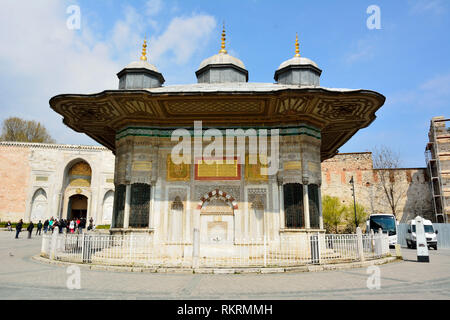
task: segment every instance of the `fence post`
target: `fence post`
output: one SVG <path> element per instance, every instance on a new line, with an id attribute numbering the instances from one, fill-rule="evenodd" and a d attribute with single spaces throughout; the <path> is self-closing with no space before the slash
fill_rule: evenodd
<path id="1" fill-rule="evenodd" d="M 374 232 L 372 228 L 370 231 L 370 238 L 371 250 L 373 256 L 375 253 L 375 243 Z"/>
<path id="2" fill-rule="evenodd" d="M 41 257 L 42 255 L 42 254 L 46 254 L 47 252 L 46 247 L 48 247 L 47 242 L 48 244 L 48 239 L 45 234 L 42 236 L 41 253 Z"/>
<path id="3" fill-rule="evenodd" d="M 356 231 L 357 239 L 357 244 L 359 256 L 361 262 L 365 261 L 364 253 L 363 248 L 362 232 L 360 227 L 357 227 Z"/>
<path id="4" fill-rule="evenodd" d="M 267 234 L 264 234 L 264 267 L 268 266 L 267 265 Z"/>
<path id="5" fill-rule="evenodd" d="M 51 243 L 50 256 L 50 260 L 55 260 L 56 250 L 58 237 L 59 231 L 59 227 L 55 227 L 52 234 Z"/>
<path id="6" fill-rule="evenodd" d="M 81 256 L 82 263 L 86 262 L 85 261 L 85 235 L 84 233 L 82 234 L 81 245 L 82 249 Z"/>
<path id="7" fill-rule="evenodd" d="M 199 234 L 199 230 L 198 228 L 194 228 L 193 235 L 193 253 L 192 268 L 195 269 L 199 267 L 199 260 L 198 262 L 199 254 L 199 247 L 200 241 Z"/>

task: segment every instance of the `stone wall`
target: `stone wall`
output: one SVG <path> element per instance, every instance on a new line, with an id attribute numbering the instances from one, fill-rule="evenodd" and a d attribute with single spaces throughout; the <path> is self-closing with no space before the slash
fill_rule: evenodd
<path id="1" fill-rule="evenodd" d="M 33 198 L 39 189 L 44 190 L 48 201 L 47 214 L 51 216 L 58 216 L 64 209 L 64 197 L 65 183 L 64 179 L 68 165 L 79 159 L 86 160 L 92 167 L 92 184 L 89 191 L 91 196 L 90 211 L 98 224 L 109 223 L 103 219 L 105 194 L 115 189 L 113 183 L 115 158 L 107 148 L 79 146 L 9 143 L 0 142 L 0 150 L 0 221 L 8 221 L 29 220 Z M 369 213 L 392 212 L 382 189 L 379 178 L 380 170 L 373 170 L 372 156 L 371 152 L 339 154 L 321 164 L 322 194 L 339 197 L 347 205 L 353 203 L 352 192 L 349 181 L 354 175 L 356 200 L 364 206 Z M 431 193 L 426 168 L 407 168 L 394 170 L 392 176 L 399 182 L 399 188 L 403 194 L 398 206 L 398 220 L 404 222 L 419 214 L 427 216 L 432 212 Z M 234 196 L 242 201 L 246 197 L 244 189 L 261 189 L 261 182 L 246 184 L 227 182 L 219 186 L 224 190 L 235 184 L 243 189 Z M 215 189 L 214 183 L 204 183 L 209 189 L 198 188 L 198 192 L 184 195 L 182 201 L 190 200 L 190 209 L 194 210 L 199 198 L 199 194 Z M 159 197 L 169 197 L 173 201 L 171 194 L 173 188 L 182 187 L 186 189 L 190 182 L 177 181 L 164 184 L 164 194 L 159 194 Z M 152 171 L 159 170 L 165 171 L 168 149 L 161 153 L 160 168 L 154 167 Z M 270 211 L 278 211 L 276 200 L 268 195 L 266 205 Z M 273 180 L 269 185 L 264 185 L 269 195 L 278 188 Z M 116 179 L 121 179 L 126 169 L 116 171 Z M 310 180 L 315 181 L 321 179 L 314 177 L 314 171 L 310 171 Z M 282 156 L 282 160 L 294 162 L 299 160 Z M 296 175 L 287 175 L 285 179 L 293 179 Z M 284 148 L 289 148 L 287 144 L 280 150 L 284 154 Z M 142 161 L 151 159 L 137 159 Z M 155 203 L 155 207 L 161 207 Z M 248 209 L 241 203 L 242 207 Z"/>
<path id="2" fill-rule="evenodd" d="M 387 199 L 380 181 L 380 175 L 387 170 L 379 170 L 373 169 L 372 155 L 369 151 L 362 153 L 348 153 L 338 154 L 334 157 L 322 163 L 322 195 L 328 195 L 340 198 L 345 205 L 353 205 L 353 199 L 351 185 L 349 182 L 352 176 L 354 177 L 356 201 L 365 207 L 368 213 L 392 213 L 392 210 Z M 400 168 L 402 169 L 389 170 L 388 176 L 395 180 L 396 190 L 398 190 L 399 198 L 397 210 L 397 217 L 398 221 L 404 222 L 418 215 L 422 215 L 432 218 L 432 205 L 429 181 L 426 168 Z"/>
<path id="3" fill-rule="evenodd" d="M 26 210 L 26 204 L 30 175 L 30 167 L 29 160 L 30 150 L 19 147 L 0 145 L 0 221 L 17 221 L 24 218 L 24 214 Z"/>
<path id="4" fill-rule="evenodd" d="M 0 178 L 2 182 L 0 186 L 0 221 L 6 221 L 10 220 L 14 222 L 23 219 L 27 223 L 33 215 L 42 218 L 59 217 L 66 218 L 68 199 L 71 195 L 79 193 L 88 196 L 88 217 L 93 217 L 96 224 L 109 223 L 103 217 L 105 199 L 114 189 L 114 155 L 107 149 L 102 147 L 10 142 L 0 142 Z M 87 162 L 91 168 L 92 172 L 91 182 L 89 186 L 69 186 L 68 173 L 70 167 L 80 161 Z M 110 198 L 105 202 L 111 207 Z"/>

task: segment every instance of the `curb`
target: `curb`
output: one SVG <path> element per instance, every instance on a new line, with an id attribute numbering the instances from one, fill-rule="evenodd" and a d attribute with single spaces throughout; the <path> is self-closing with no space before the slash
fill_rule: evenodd
<path id="1" fill-rule="evenodd" d="M 184 274 L 261 274 L 288 273 L 311 272 L 315 272 L 341 270 L 367 267 L 374 265 L 380 265 L 403 260 L 401 258 L 393 257 L 389 257 L 361 262 L 356 262 L 336 264 L 316 265 L 276 268 L 267 267 L 231 268 L 198 268 L 194 269 L 190 268 L 151 267 L 133 267 L 121 266 L 99 265 L 93 265 L 50 260 L 37 255 L 30 258 L 38 262 L 54 265 L 63 266 L 77 265 L 86 269 L 100 271 L 126 272 L 149 273 L 161 273 Z"/>

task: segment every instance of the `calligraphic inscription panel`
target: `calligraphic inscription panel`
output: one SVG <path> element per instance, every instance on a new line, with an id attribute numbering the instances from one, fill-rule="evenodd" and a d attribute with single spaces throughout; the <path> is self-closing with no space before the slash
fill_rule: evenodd
<path id="1" fill-rule="evenodd" d="M 241 174 L 240 165 L 236 157 L 231 164 L 227 163 L 225 159 L 213 158 L 215 159 L 206 159 L 213 162 L 208 164 L 204 159 L 196 159 L 195 168 L 195 180 L 241 180 Z"/>

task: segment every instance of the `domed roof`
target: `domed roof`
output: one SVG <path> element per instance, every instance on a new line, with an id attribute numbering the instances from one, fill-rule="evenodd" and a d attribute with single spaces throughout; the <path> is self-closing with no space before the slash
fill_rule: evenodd
<path id="1" fill-rule="evenodd" d="M 208 58 L 202 61 L 200 65 L 198 70 L 200 70 L 208 65 L 219 65 L 230 64 L 238 66 L 240 68 L 245 69 L 245 66 L 243 62 L 239 59 L 232 56 L 227 53 L 219 52 L 221 53 L 219 53 Z"/>
<path id="2" fill-rule="evenodd" d="M 317 64 L 313 61 L 307 58 L 303 57 L 300 56 L 299 43 L 298 38 L 298 34 L 296 34 L 295 47 L 295 56 L 292 58 L 283 62 L 278 68 L 277 71 L 285 68 L 289 66 L 305 66 L 309 65 L 314 67 L 320 70 L 320 69 Z"/>
<path id="3" fill-rule="evenodd" d="M 306 65 L 311 65 L 319 69 L 320 69 L 317 64 L 313 61 L 307 58 L 303 57 L 296 56 L 292 58 L 281 63 L 277 70 L 280 70 L 284 68 L 289 66 Z"/>
<path id="4" fill-rule="evenodd" d="M 145 69 L 150 70 L 155 72 L 159 72 L 157 68 L 153 65 L 143 60 L 139 60 L 141 61 L 136 61 L 132 62 L 125 67 L 125 69 Z"/>

